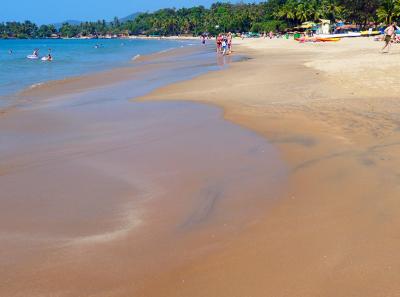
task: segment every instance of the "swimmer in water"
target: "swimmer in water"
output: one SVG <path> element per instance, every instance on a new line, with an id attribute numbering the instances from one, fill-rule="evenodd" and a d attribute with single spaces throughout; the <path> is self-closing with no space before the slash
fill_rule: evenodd
<path id="1" fill-rule="evenodd" d="M 11 49 L 8 51 L 9 55 L 12 55 L 13 54 L 13 50 Z"/>

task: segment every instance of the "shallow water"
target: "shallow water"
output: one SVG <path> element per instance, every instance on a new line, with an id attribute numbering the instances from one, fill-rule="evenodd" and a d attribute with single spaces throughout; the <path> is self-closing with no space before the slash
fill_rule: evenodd
<path id="1" fill-rule="evenodd" d="M 259 135 L 224 120 L 220 109 L 202 104 L 182 102 L 136 102 L 128 99 L 144 94 L 157 87 L 194 76 L 219 67 L 215 58 L 206 48 L 177 58 L 166 57 L 142 66 L 147 70 L 139 70 L 110 85 L 95 84 L 92 80 L 89 89 L 73 92 L 76 82 L 53 87 L 49 93 L 47 87 L 40 88 L 31 98 L 32 102 L 0 118 L 0 246 L 0 276 L 7 281 L 0 285 L 0 296 L 81 296 L 83 291 L 86 295 L 107 296 L 126 296 L 136 291 L 132 284 L 138 285 L 158 269 L 173 269 L 182 262 L 223 244 L 224 240 L 230 240 L 248 224 L 257 219 L 279 194 L 286 179 L 286 168 L 275 148 Z M 44 100 L 40 95 L 40 91 L 51 97 Z M 69 91 L 57 93 L 58 86 Z"/>
<path id="2" fill-rule="evenodd" d="M 190 42 L 164 40 L 121 40 L 117 39 L 97 40 L 3 40 L 0 39 L 0 96 L 10 95 L 26 87 L 32 86 L 52 80 L 62 79 L 73 76 L 85 74 L 128 65 L 130 61 L 139 55 L 146 55 L 183 46 L 190 46 Z M 50 63 L 37 60 L 30 60 L 25 57 L 31 54 L 35 48 L 40 49 L 40 57 L 47 55 L 50 48 L 55 60 Z M 95 49 L 96 44 L 101 46 Z M 9 50 L 12 50 L 12 54 L 9 54 Z"/>

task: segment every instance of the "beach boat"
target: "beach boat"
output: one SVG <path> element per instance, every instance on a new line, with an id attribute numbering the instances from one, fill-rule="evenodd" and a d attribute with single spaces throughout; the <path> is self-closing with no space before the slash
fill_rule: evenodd
<path id="1" fill-rule="evenodd" d="M 341 38 L 336 37 L 328 38 L 324 38 L 318 37 L 317 36 L 316 41 L 325 42 L 337 42 L 341 40 Z"/>
<path id="2" fill-rule="evenodd" d="M 382 33 L 379 31 L 370 31 L 372 32 L 368 31 L 361 31 L 360 34 L 361 32 L 361 36 L 372 36 L 379 35 Z"/>
<path id="3" fill-rule="evenodd" d="M 44 57 L 43 58 L 42 56 L 41 61 L 51 61 L 54 59 L 52 57 L 50 58 L 46 56 Z"/>
<path id="4" fill-rule="evenodd" d="M 300 38 L 295 38 L 295 40 L 301 43 L 310 42 L 315 42 L 317 41 L 316 38 L 310 37 L 298 37 Z"/>
<path id="5" fill-rule="evenodd" d="M 348 33 L 331 34 L 322 34 L 315 36 L 318 38 L 339 38 L 354 37 L 358 37 L 362 36 L 360 32 L 346 32 Z"/>
<path id="6" fill-rule="evenodd" d="M 296 38 L 295 40 L 301 43 L 310 42 L 336 42 L 340 41 L 340 38 L 330 38 L 312 37 L 299 37 L 301 38 Z"/>

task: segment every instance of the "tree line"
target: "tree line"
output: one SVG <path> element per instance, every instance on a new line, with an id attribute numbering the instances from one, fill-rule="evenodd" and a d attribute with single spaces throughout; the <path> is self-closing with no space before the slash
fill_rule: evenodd
<path id="1" fill-rule="evenodd" d="M 295 27 L 306 21 L 316 21 L 320 19 L 339 20 L 345 20 L 350 23 L 366 27 L 371 23 L 388 23 L 400 17 L 400 0 L 270 0 L 266 2 L 248 4 L 244 3 L 235 4 L 220 2 L 214 3 L 209 9 L 202 6 L 181 9 L 167 8 L 150 13 L 141 13 L 132 20 L 122 22 L 116 17 L 111 23 L 104 20 L 74 24 L 65 23 L 58 29 L 53 25 L 43 25 L 39 26 L 29 21 L 0 23 L 0 38 L 44 38 L 56 35 L 62 37 L 91 36 L 100 36 L 120 34 L 139 35 L 175 35 L 190 34 L 196 36 L 205 32 L 214 35 L 220 32 L 248 32 L 281 31 Z"/>

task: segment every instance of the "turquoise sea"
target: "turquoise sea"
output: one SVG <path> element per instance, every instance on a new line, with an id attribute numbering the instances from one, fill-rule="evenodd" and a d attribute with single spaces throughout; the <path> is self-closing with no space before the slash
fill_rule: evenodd
<path id="1" fill-rule="evenodd" d="M 186 41 L 156 40 L 141 40 L 137 39 L 125 40 L 118 39 L 100 40 L 50 40 L 0 40 L 0 95 L 3 99 L 25 88 L 51 80 L 57 80 L 89 73 L 110 69 L 110 68 L 127 66 L 132 59 L 139 55 L 145 55 L 170 49 L 191 45 L 191 43 Z M 30 60 L 26 57 L 31 54 L 35 48 L 40 49 L 40 57 L 45 56 L 51 51 L 54 61 L 50 62 L 45 62 L 38 60 Z"/>

